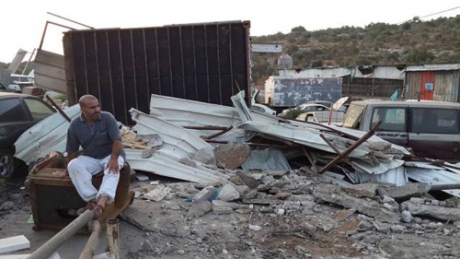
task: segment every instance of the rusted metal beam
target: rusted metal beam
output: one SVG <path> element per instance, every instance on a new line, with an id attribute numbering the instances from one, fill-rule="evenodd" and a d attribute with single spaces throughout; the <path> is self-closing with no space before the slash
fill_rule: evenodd
<path id="1" fill-rule="evenodd" d="M 229 128 L 227 127 L 217 126 L 213 126 L 209 125 L 211 126 L 183 126 L 183 128 L 197 130 L 226 130 Z"/>
<path id="2" fill-rule="evenodd" d="M 233 130 L 233 126 L 231 126 L 223 130 L 222 131 L 209 136 L 204 137 L 203 139 L 205 140 L 209 140 L 224 134 L 231 130 L 232 128 Z"/>
<path id="3" fill-rule="evenodd" d="M 322 134 L 320 134 L 320 137 L 333 149 L 336 153 L 340 155 L 342 154 L 328 139 Z"/>
<path id="4" fill-rule="evenodd" d="M 320 174 L 325 172 L 326 171 L 341 160 L 366 141 L 372 136 L 381 124 L 381 121 L 378 121 L 376 125 L 368 132 L 347 149 L 346 151 L 335 158 L 322 168 L 319 172 Z"/>
<path id="5" fill-rule="evenodd" d="M 112 219 L 107 220 L 107 237 L 108 247 L 109 253 L 113 259 L 119 259 L 119 220 L 116 218 Z"/>
<path id="6" fill-rule="evenodd" d="M 309 153 L 305 147 L 302 147 L 303 152 L 307 158 L 314 168 L 315 168 L 316 172 L 319 172 L 319 168 L 317 167 L 316 162 L 312 157 L 310 153 Z"/>

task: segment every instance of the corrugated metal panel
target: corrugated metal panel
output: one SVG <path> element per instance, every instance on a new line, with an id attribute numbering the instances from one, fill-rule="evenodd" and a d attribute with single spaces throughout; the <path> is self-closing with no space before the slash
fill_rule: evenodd
<path id="1" fill-rule="evenodd" d="M 407 74 L 406 72 L 405 92 L 405 99 L 417 99 L 418 95 L 420 91 L 421 79 L 421 72 L 408 72 Z"/>
<path id="2" fill-rule="evenodd" d="M 460 71 L 438 71 L 435 75 L 435 84 L 434 95 L 433 99 L 439 101 L 458 102 L 459 91 L 460 83 Z"/>
<path id="3" fill-rule="evenodd" d="M 436 72 L 430 71 L 425 71 L 421 73 L 420 95 L 420 100 L 433 100 L 434 91 L 435 91 L 437 87 L 434 81 L 435 73 Z M 433 89 L 427 89 L 427 84 L 432 84 Z"/>
<path id="4" fill-rule="evenodd" d="M 35 84 L 39 87 L 50 90 L 65 94 L 67 93 L 66 74 L 64 64 L 64 57 L 61 55 L 41 50 L 38 50 L 34 62 L 34 72 Z"/>
<path id="5" fill-rule="evenodd" d="M 79 96 L 89 93 L 99 98 L 102 109 L 113 113 L 117 120 L 127 124 L 132 122 L 127 111 L 132 107 L 148 113 L 150 94 L 157 94 L 231 106 L 230 97 L 238 92 L 238 88 L 246 91 L 247 101 L 251 98 L 248 91 L 249 85 L 249 21 L 200 24 L 195 24 L 133 29 L 124 29 L 69 31 L 64 34 L 64 49 L 66 62 L 68 94 L 70 103 L 75 103 Z"/>
<path id="6" fill-rule="evenodd" d="M 436 64 L 434 65 L 430 65 L 412 66 L 408 66 L 406 69 L 407 72 L 420 71 L 433 71 L 452 70 L 460 70 L 460 64 Z"/>

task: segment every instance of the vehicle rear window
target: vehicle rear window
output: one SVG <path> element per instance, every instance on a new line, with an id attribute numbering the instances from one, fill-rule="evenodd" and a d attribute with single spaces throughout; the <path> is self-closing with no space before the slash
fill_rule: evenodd
<path id="1" fill-rule="evenodd" d="M 383 121 L 377 131 L 386 131 L 397 132 L 406 131 L 406 109 L 404 108 L 380 107 L 374 108 L 372 117 L 372 121 L 371 128 L 375 126 L 379 120 Z"/>
<path id="2" fill-rule="evenodd" d="M 411 128 L 410 132 L 415 133 L 442 134 L 459 134 L 459 115 L 457 110 L 436 108 L 411 108 Z"/>
<path id="3" fill-rule="evenodd" d="M 41 100 L 29 98 L 24 99 L 24 100 L 29 109 L 31 114 L 34 121 L 39 121 L 53 114 L 55 111 L 46 105 Z"/>
<path id="4" fill-rule="evenodd" d="M 2 99 L 4 100 L 0 100 L 0 122 L 4 123 L 13 122 L 23 121 L 27 121 L 27 119 L 26 114 L 25 114 L 20 102 L 18 99 Z"/>

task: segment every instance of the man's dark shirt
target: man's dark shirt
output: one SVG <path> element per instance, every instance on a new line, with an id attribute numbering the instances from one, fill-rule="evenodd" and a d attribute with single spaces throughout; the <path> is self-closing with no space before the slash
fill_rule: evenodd
<path id="1" fill-rule="evenodd" d="M 73 120 L 70 124 L 67 135 L 67 139 L 66 152 L 78 152 L 80 145 L 83 150 L 83 155 L 98 159 L 102 159 L 112 154 L 112 147 L 115 140 L 122 140 L 116 121 L 112 114 L 102 111 L 101 114 L 101 119 L 97 121 L 91 127 L 85 120 L 83 114 Z M 120 155 L 125 160 L 126 155 L 122 148 Z"/>

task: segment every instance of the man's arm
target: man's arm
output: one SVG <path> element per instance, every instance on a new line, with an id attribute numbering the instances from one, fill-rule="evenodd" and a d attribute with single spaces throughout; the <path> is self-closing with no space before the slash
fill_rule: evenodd
<path id="1" fill-rule="evenodd" d="M 68 153 L 67 157 L 67 161 L 69 164 L 71 160 L 77 157 L 79 147 L 79 143 L 77 138 L 74 132 L 69 128 L 67 134 L 66 152 Z"/>
<path id="2" fill-rule="evenodd" d="M 70 161 L 77 157 L 78 152 L 68 152 L 67 157 L 67 163 L 70 163 Z"/>

